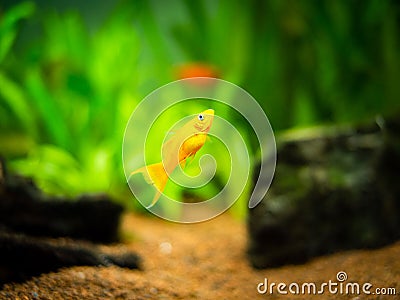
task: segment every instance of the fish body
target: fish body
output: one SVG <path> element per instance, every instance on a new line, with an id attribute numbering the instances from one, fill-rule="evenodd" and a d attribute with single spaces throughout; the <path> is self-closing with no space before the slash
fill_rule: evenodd
<path id="1" fill-rule="evenodd" d="M 206 141 L 214 116 L 214 110 L 209 109 L 202 112 L 188 122 L 182 127 L 176 131 L 172 137 L 163 144 L 162 149 L 162 153 L 163 161 L 158 163 L 153 164 L 142 167 L 132 172 L 129 177 L 138 173 L 142 173 L 147 183 L 154 185 L 157 190 L 151 204 L 146 208 L 149 208 L 155 205 L 163 191 L 170 175 L 178 165 L 185 166 L 188 158 L 194 156 L 199 151 Z"/>

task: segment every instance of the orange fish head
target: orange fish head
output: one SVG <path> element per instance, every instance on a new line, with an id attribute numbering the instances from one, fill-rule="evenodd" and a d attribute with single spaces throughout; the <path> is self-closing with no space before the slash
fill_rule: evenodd
<path id="1" fill-rule="evenodd" d="M 212 109 L 208 109 L 198 114 L 196 118 L 195 117 L 194 127 L 197 131 L 207 133 L 211 127 L 214 116 L 214 110 Z"/>

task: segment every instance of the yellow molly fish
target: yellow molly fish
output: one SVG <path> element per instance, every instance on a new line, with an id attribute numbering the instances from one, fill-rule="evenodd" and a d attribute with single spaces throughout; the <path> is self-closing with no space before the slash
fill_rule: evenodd
<path id="1" fill-rule="evenodd" d="M 214 115 L 214 110 L 208 109 L 199 114 L 175 132 L 173 136 L 162 145 L 162 152 L 163 162 L 153 164 L 142 167 L 132 172 L 129 177 L 138 173 L 142 173 L 147 182 L 155 186 L 157 190 L 152 202 L 148 208 L 149 208 L 155 205 L 164 189 L 170 175 L 179 164 L 184 167 L 188 158 L 194 156 L 204 144 L 213 121 Z"/>

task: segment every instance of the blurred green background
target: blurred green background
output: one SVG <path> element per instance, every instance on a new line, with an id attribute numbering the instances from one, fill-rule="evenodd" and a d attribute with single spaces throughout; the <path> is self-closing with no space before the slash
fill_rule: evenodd
<path id="1" fill-rule="evenodd" d="M 155 88 L 181 77 L 183 69 L 200 63 L 214 75 L 243 87 L 258 100 L 268 116 L 275 132 L 290 128 L 337 123 L 361 122 L 400 108 L 400 2 L 385 0 L 355 1 L 339 0 L 333 1 L 184 1 L 180 0 L 166 1 L 44 1 L 3 1 L 0 5 L 0 155 L 6 158 L 14 171 L 33 177 L 40 187 L 51 194 L 73 196 L 86 192 L 107 192 L 127 205 L 135 205 L 126 183 L 122 168 L 121 149 L 126 122 L 136 105 Z M 257 152 L 255 136 L 247 133 L 246 137 L 253 155 Z M 248 189 L 235 209 L 244 211 Z M 248 125 L 239 118 L 231 116 L 245 132 Z M 197 107 L 187 107 L 190 113 L 197 112 Z"/>

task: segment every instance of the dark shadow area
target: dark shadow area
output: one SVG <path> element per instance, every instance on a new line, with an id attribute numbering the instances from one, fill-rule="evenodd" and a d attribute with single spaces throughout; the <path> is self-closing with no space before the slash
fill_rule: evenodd
<path id="1" fill-rule="evenodd" d="M 118 241 L 118 231 L 120 218 L 123 208 L 113 202 L 105 195 L 85 195 L 77 199 L 51 198 L 46 196 L 28 179 L 8 174 L 3 161 L 0 165 L 0 268 L 1 272 L 0 284 L 11 281 L 20 281 L 39 274 L 56 270 L 60 268 L 79 265 L 94 266 L 100 265 L 104 266 L 115 265 L 130 268 L 139 268 L 139 259 L 137 255 L 132 253 L 124 253 L 120 255 L 115 255 L 104 252 L 95 244 L 99 243 L 106 244 Z"/>

